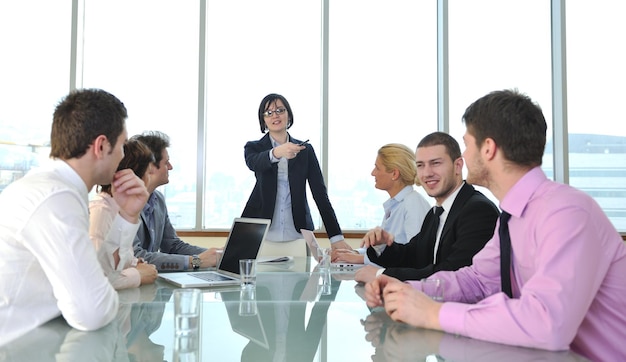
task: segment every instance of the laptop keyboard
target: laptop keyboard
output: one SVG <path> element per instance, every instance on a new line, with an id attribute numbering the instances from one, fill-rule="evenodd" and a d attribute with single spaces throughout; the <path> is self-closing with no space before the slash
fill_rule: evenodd
<path id="1" fill-rule="evenodd" d="M 233 280 L 233 278 L 229 277 L 213 272 L 207 272 L 205 273 L 190 273 L 190 275 L 206 281 L 222 281 Z"/>

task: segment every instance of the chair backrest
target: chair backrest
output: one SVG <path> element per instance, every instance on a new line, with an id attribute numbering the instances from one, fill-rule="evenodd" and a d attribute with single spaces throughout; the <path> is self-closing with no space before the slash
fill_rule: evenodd
<path id="1" fill-rule="evenodd" d="M 276 256 L 290 256 L 295 257 L 304 256 L 308 256 L 308 249 L 304 239 L 299 239 L 294 241 L 288 242 L 273 242 L 265 240 L 262 245 L 258 255 L 259 257 Z"/>

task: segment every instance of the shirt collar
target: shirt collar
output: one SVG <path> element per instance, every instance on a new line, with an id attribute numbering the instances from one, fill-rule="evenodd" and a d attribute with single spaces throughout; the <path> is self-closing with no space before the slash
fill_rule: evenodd
<path id="1" fill-rule="evenodd" d="M 276 141 L 271 135 L 268 135 L 270 139 L 272 146 L 273 147 L 277 147 L 281 145 L 281 144 Z M 286 142 L 288 142 L 290 141 L 290 137 L 289 133 L 287 133 L 287 137 Z"/>
<path id="2" fill-rule="evenodd" d="M 396 200 L 396 201 L 401 202 L 413 191 L 413 187 L 411 185 L 407 185 L 401 190 L 392 198 Z"/>
<path id="3" fill-rule="evenodd" d="M 154 205 L 156 201 L 156 196 L 155 192 L 153 192 L 146 203 L 143 208 L 144 213 L 148 213 L 146 214 L 152 213 L 153 209 L 154 209 Z"/>
<path id="4" fill-rule="evenodd" d="M 385 218 L 389 217 L 391 211 L 405 199 L 413 189 L 411 185 L 407 185 L 399 192 L 393 197 L 388 199 L 383 203 L 383 207 L 385 211 Z"/>
<path id="5" fill-rule="evenodd" d="M 542 183 L 548 179 L 539 165 L 529 171 L 516 182 L 506 194 L 503 198 L 500 204 L 501 209 L 516 217 L 521 217 L 526 207 L 532 196 Z"/>
<path id="6" fill-rule="evenodd" d="M 51 165 L 52 168 L 66 179 L 78 190 L 85 196 L 85 199 L 88 199 L 88 194 L 90 190 L 87 189 L 87 186 L 84 181 L 81 177 L 68 163 L 63 160 L 59 159 L 54 159 Z"/>
<path id="7" fill-rule="evenodd" d="M 437 206 L 442 206 L 444 209 L 444 214 L 448 215 L 447 214 L 451 208 L 460 190 L 465 183 L 466 182 L 462 182 L 450 196 L 440 205 Z"/>

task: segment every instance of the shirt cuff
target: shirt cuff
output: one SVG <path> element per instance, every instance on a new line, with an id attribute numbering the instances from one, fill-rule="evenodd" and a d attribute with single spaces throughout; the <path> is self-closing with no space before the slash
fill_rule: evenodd
<path id="1" fill-rule="evenodd" d="M 466 335 L 463 327 L 464 323 L 465 315 L 467 312 L 468 305 L 462 303 L 450 302 L 443 303 L 439 313 L 439 322 L 443 331 L 448 333 L 461 334 Z"/>
<path id="2" fill-rule="evenodd" d="M 377 256 L 380 256 L 384 251 L 387 245 L 385 244 L 381 244 L 379 245 L 375 245 L 371 247 L 375 250 Z"/>
<path id="3" fill-rule="evenodd" d="M 337 242 L 342 241 L 344 240 L 344 236 L 341 234 L 337 235 L 336 235 L 330 238 L 329 240 L 331 244 Z"/>
<path id="4" fill-rule="evenodd" d="M 381 268 L 377 270 L 376 273 L 376 277 L 377 277 L 383 274 L 386 269 L 385 268 Z"/>
<path id="5" fill-rule="evenodd" d="M 189 270 L 189 263 L 190 265 L 189 257 L 191 257 L 191 255 L 182 255 L 185 257 L 183 265 L 183 270 L 185 271 Z"/>
<path id="6" fill-rule="evenodd" d="M 132 287 L 139 287 L 141 284 L 141 275 L 139 271 L 134 267 L 124 269 L 121 274 L 127 277 L 129 281 L 128 284 Z"/>
<path id="7" fill-rule="evenodd" d="M 272 163 L 276 163 L 279 162 L 279 159 L 274 156 L 273 152 L 274 148 L 273 148 L 269 150 L 269 158 Z"/>

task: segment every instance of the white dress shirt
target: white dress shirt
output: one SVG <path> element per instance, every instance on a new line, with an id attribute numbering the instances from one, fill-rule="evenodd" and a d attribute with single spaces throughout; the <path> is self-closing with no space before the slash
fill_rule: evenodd
<path id="1" fill-rule="evenodd" d="M 94 330 L 102 327 L 115 318 L 118 308 L 118 298 L 117 293 L 104 275 L 89 237 L 88 190 L 83 180 L 66 162 L 58 160 L 43 168 L 32 171 L 23 178 L 9 185 L 0 195 L 0 279 L 0 345 L 5 344 L 62 314 L 69 325 L 80 330 Z"/>
<path id="2" fill-rule="evenodd" d="M 459 185 L 454 192 L 447 197 L 441 205 L 437 205 L 443 207 L 444 211 L 440 216 L 440 221 L 436 235 L 436 240 L 433 253 L 433 263 L 436 263 L 436 257 L 441 236 L 441 234 L 449 213 L 456 198 L 461 188 L 464 184 L 464 182 Z"/>

